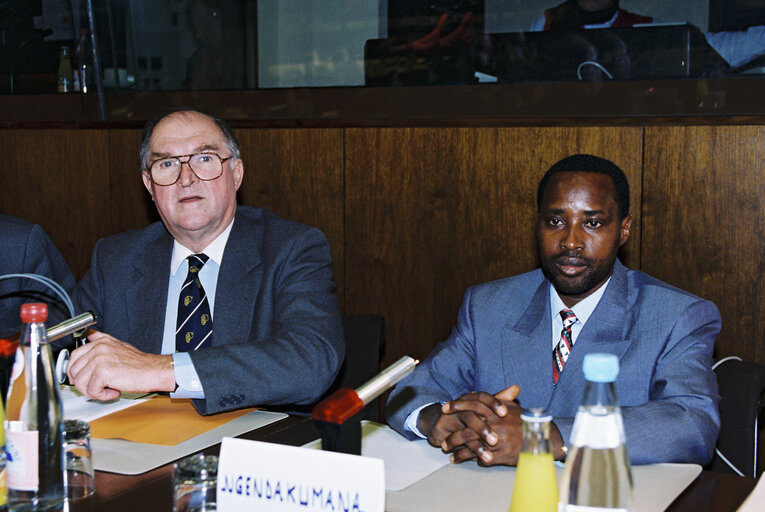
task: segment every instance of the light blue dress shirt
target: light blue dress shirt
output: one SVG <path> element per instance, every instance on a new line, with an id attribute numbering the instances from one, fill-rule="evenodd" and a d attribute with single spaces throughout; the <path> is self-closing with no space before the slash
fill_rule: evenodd
<path id="1" fill-rule="evenodd" d="M 610 276 L 607 281 L 594 292 L 571 308 L 577 318 L 576 322 L 572 325 L 572 341 L 575 345 L 576 340 L 584 325 L 591 315 L 601 299 L 611 279 Z M 563 327 L 563 321 L 560 315 L 560 311 L 567 307 L 560 298 L 552 284 L 550 284 L 550 299 L 552 323 L 552 346 L 551 351 L 556 347 L 559 341 Z"/>
<path id="2" fill-rule="evenodd" d="M 171 397 L 178 398 L 191 398 L 204 399 L 204 391 L 188 352 L 175 352 L 177 315 L 178 304 L 181 288 L 186 278 L 188 271 L 188 262 L 186 258 L 194 252 L 174 240 L 169 280 L 166 311 L 161 354 L 172 354 L 174 366 L 175 379 L 178 387 Z M 214 326 L 214 309 L 218 275 L 226 243 L 230 234 L 233 224 L 233 219 L 228 227 L 210 244 L 201 252 L 206 254 L 209 258 L 200 271 L 199 278 L 206 293 Z"/>

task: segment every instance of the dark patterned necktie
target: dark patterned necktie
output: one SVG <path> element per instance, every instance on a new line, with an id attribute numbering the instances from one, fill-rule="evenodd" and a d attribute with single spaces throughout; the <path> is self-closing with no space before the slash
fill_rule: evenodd
<path id="1" fill-rule="evenodd" d="M 553 351 L 553 378 L 556 385 L 573 346 L 571 326 L 576 322 L 577 318 L 572 310 L 565 308 L 560 313 L 563 323 L 560 339 L 557 345 Z"/>
<path id="2" fill-rule="evenodd" d="M 176 352 L 186 352 L 196 350 L 211 337 L 213 327 L 209 303 L 203 287 L 199 279 L 199 273 L 209 256 L 203 254 L 192 254 L 187 258 L 189 266 L 188 274 L 180 292 L 177 318 L 176 341 Z"/>

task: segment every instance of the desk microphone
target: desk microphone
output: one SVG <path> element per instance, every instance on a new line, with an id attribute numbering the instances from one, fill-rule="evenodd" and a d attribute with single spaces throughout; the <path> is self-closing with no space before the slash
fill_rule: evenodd
<path id="1" fill-rule="evenodd" d="M 341 388 L 317 404 L 312 411 L 312 418 L 322 435 L 322 449 L 326 450 L 360 455 L 361 449 L 361 434 L 360 425 L 361 413 L 366 405 L 390 388 L 414 370 L 419 361 L 408 356 L 404 356 L 396 362 L 355 390 L 348 388 Z"/>
<path id="2" fill-rule="evenodd" d="M 86 328 L 96 323 L 96 316 L 91 310 L 64 321 L 47 329 L 46 331 L 49 343 L 53 341 L 66 336 L 70 334 L 74 334 L 76 347 L 81 344 L 81 340 L 84 336 Z M 54 371 L 57 381 L 61 384 L 65 383 L 69 357 L 69 349 L 62 349 L 59 353 Z M 10 358 L 16 351 L 20 341 L 21 333 L 17 333 L 2 340 L 3 345 L 2 352 Z"/>
<path id="3" fill-rule="evenodd" d="M 50 342 L 73 333 L 76 347 L 80 345 L 86 328 L 96 323 L 96 315 L 91 311 L 75 316 L 73 302 L 64 288 L 54 280 L 46 276 L 32 273 L 15 273 L 11 274 L 0 275 L 0 281 L 11 279 L 29 279 L 43 284 L 56 294 L 66 307 L 72 317 L 46 330 L 49 343 Z M 69 358 L 69 349 L 63 349 L 59 353 L 54 371 L 60 384 L 65 382 Z M 19 333 L 1 341 L 0 354 L 8 358 L 16 352 L 21 334 Z"/>
<path id="4" fill-rule="evenodd" d="M 75 348 L 80 346 L 84 341 L 86 328 L 96 323 L 97 319 L 95 313 L 88 311 L 64 321 L 48 329 L 47 334 L 50 342 L 70 334 L 74 334 L 75 342 Z M 64 348 L 59 352 L 56 363 L 55 375 L 60 385 L 66 381 L 66 374 L 68 367 L 70 353 L 68 349 Z"/>

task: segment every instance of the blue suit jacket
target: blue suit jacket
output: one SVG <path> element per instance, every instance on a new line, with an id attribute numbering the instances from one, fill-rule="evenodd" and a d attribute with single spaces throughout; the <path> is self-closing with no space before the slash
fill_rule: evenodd
<path id="1" fill-rule="evenodd" d="M 205 400 L 193 400 L 200 413 L 208 414 L 241 407 L 271 404 L 302 404 L 314 402 L 331 384 L 345 355 L 341 319 L 332 279 L 330 248 L 324 235 L 318 229 L 282 219 L 265 209 L 239 206 L 224 253 L 218 279 L 215 301 L 213 337 L 208 347 L 189 353 L 205 392 Z M 90 269 L 77 287 L 76 300 L 83 309 L 94 309 L 100 318 L 97 328 L 146 352 L 157 353 L 161 351 L 173 239 L 162 224 L 158 222 L 143 229 L 119 234 L 100 240 L 95 246 Z"/>
<path id="2" fill-rule="evenodd" d="M 65 289 L 67 293 L 71 293 L 75 286 L 75 280 L 66 262 L 43 229 L 39 226 L 14 217 L 0 214 L 0 253 L 2 260 L 0 267 L 0 275 L 20 273 L 31 273 L 43 275 L 52 279 Z M 19 332 L 21 327 L 20 312 L 20 305 L 27 302 L 45 302 L 49 305 L 48 328 L 72 316 L 62 300 L 49 288 L 43 284 L 33 280 L 14 278 L 0 281 L 0 338 Z"/>
<path id="3" fill-rule="evenodd" d="M 612 277 L 603 296 L 580 333 L 557 385 L 552 386 L 552 342 L 549 282 L 539 270 L 467 289 L 459 314 L 458 323 L 448 339 L 437 346 L 416 371 L 398 384 L 391 395 L 388 406 L 388 423 L 411 440 L 416 436 L 404 429 L 404 422 L 409 413 L 423 404 L 448 401 L 471 391 L 485 391 L 493 394 L 513 384 L 520 385 L 519 403 L 523 408 L 544 407 L 552 414 L 564 440 L 568 441 L 577 409 L 582 397 L 584 382 L 582 367 L 584 355 L 591 352 L 615 353 L 620 359 L 620 372 L 616 385 L 623 416 L 629 454 L 633 463 L 678 462 L 705 463 L 711 459 L 719 431 L 717 382 L 711 367 L 714 341 L 720 329 L 720 315 L 715 305 L 657 280 L 641 272 L 628 270 L 617 260 Z"/>

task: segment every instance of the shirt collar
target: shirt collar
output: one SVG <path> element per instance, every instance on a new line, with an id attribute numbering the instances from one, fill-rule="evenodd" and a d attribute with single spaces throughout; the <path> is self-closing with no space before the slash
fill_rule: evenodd
<path id="1" fill-rule="evenodd" d="M 610 281 L 611 277 L 609 276 L 608 280 L 594 292 L 571 308 L 576 316 L 578 322 L 584 325 L 594 310 L 601 299 Z M 559 296 L 551 282 L 550 287 L 550 292 L 551 314 L 560 323 L 562 323 L 559 313 L 562 309 L 567 308 Z"/>
<path id="2" fill-rule="evenodd" d="M 613 15 L 610 20 L 602 23 L 599 23 L 583 25 L 583 28 L 586 29 L 607 28 L 611 27 L 620 13 L 620 9 L 617 8 L 616 12 Z"/>
<path id="3" fill-rule="evenodd" d="M 233 218 L 227 228 L 222 232 L 206 247 L 201 251 L 208 256 L 210 260 L 214 261 L 217 265 L 221 265 L 224 250 L 233 225 Z M 174 240 L 171 261 L 171 274 L 174 276 L 186 258 L 194 252 L 181 244 L 176 240 Z"/>

